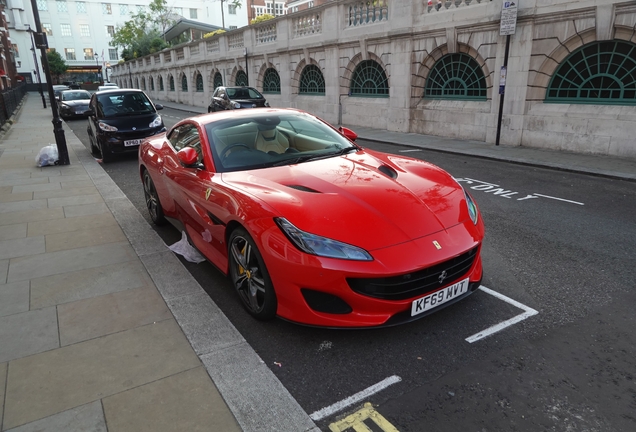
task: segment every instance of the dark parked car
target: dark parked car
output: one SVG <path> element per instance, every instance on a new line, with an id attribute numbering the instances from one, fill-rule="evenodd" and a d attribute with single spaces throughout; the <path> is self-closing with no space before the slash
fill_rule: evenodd
<path id="1" fill-rule="evenodd" d="M 60 93 L 58 104 L 59 116 L 64 119 L 67 119 L 73 117 L 84 117 L 88 116 L 89 106 L 91 95 L 87 90 L 66 90 L 61 92 Z"/>
<path id="2" fill-rule="evenodd" d="M 208 108 L 208 112 L 210 112 L 246 108 L 269 107 L 269 105 L 263 95 L 253 88 L 244 86 L 242 87 L 227 87 L 221 86 L 216 88 L 213 94 L 211 102 Z"/>
<path id="3" fill-rule="evenodd" d="M 143 91 L 134 89 L 114 89 L 94 93 L 90 101 L 90 107 L 87 130 L 92 150 L 100 152 L 104 163 L 109 162 L 115 154 L 137 153 L 139 146 L 144 139 L 166 130 L 161 117 L 156 112 L 164 108 L 161 104 L 154 105 Z"/>
<path id="4" fill-rule="evenodd" d="M 70 87 L 69 87 L 65 85 L 53 85 L 54 97 L 59 100 L 59 97 L 61 92 L 66 90 L 70 90 Z"/>

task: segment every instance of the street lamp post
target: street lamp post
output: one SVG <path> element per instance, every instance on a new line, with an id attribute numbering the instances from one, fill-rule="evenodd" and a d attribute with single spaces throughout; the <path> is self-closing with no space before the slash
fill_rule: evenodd
<path id="1" fill-rule="evenodd" d="M 34 30 L 32 30 L 29 24 L 25 24 L 28 28 L 27 31 L 31 35 L 32 46 L 31 50 L 33 54 L 36 76 L 38 83 L 39 92 L 42 98 L 43 108 L 47 108 L 46 104 L 46 100 L 44 96 L 43 88 L 41 79 L 39 69 L 36 52 L 35 47 L 34 37 L 33 36 Z"/>
<path id="2" fill-rule="evenodd" d="M 36 43 L 36 47 L 40 48 L 43 72 L 46 78 L 53 119 L 54 134 L 58 151 L 58 165 L 69 165 L 70 162 L 67 145 L 61 120 L 59 116 L 57 105 L 54 94 L 48 59 L 46 53 L 48 46 L 46 38 L 46 34 L 42 32 L 42 29 L 37 4 L 37 0 L 31 0 L 31 5 L 33 10 L 36 32 L 33 36 Z"/>

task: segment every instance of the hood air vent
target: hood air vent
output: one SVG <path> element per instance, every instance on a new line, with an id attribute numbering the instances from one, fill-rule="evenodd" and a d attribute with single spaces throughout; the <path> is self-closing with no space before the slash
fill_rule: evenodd
<path id="1" fill-rule="evenodd" d="M 315 193 L 320 193 L 319 191 L 309 188 L 305 186 L 299 185 L 286 185 L 289 187 L 298 190 L 306 192 Z"/>
<path id="2" fill-rule="evenodd" d="M 379 165 L 378 170 L 387 176 L 393 179 L 397 179 L 397 172 L 392 168 L 386 165 Z"/>

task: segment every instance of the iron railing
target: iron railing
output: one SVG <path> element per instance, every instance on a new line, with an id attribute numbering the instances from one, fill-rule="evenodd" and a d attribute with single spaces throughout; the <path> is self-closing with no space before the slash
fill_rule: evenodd
<path id="1" fill-rule="evenodd" d="M 23 83 L 15 87 L 0 92 L 0 126 L 5 124 L 10 117 L 14 114 L 19 104 L 26 94 L 26 84 Z"/>

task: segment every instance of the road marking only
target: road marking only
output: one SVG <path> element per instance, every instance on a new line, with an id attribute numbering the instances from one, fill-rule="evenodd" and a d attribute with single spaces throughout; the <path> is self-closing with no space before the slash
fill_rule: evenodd
<path id="1" fill-rule="evenodd" d="M 539 312 L 506 296 L 481 285 L 478 289 L 479 289 L 524 311 L 524 313 L 490 327 L 465 339 L 468 343 L 473 343 L 489 336 L 521 321 L 538 314 Z"/>
<path id="2" fill-rule="evenodd" d="M 400 382 L 401 378 L 395 375 L 382 380 L 382 381 L 332 405 L 324 408 L 311 414 L 310 417 L 313 421 L 318 421 L 346 408 L 347 407 L 367 398 L 372 395 L 381 391 L 393 384 Z"/>
<path id="3" fill-rule="evenodd" d="M 341 420 L 333 423 L 329 425 L 329 429 L 333 432 L 343 432 L 352 429 L 357 432 L 373 432 L 365 423 L 365 420 L 372 422 L 383 432 L 400 432 L 372 407 L 372 403 L 365 403 L 363 408 Z"/>

